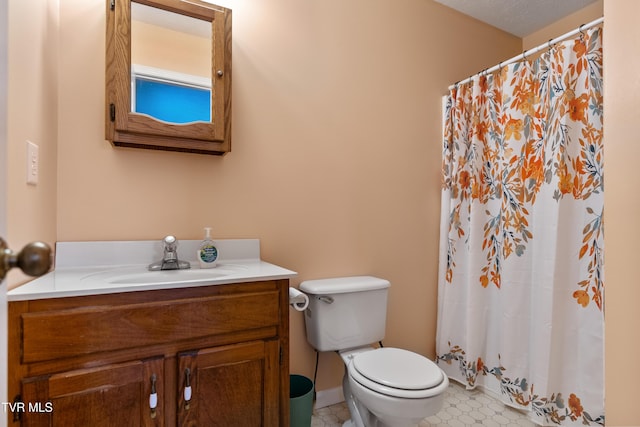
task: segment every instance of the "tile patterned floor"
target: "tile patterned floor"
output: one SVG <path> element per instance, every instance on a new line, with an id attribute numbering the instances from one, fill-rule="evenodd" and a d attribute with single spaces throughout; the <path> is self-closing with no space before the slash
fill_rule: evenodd
<path id="1" fill-rule="evenodd" d="M 507 406 L 490 396 L 478 390 L 468 391 L 458 384 L 452 381 L 445 395 L 445 401 L 442 410 L 437 414 L 427 418 L 416 426 L 421 427 L 459 427 L 476 426 L 499 427 L 532 427 L 537 426 L 520 412 Z M 340 427 L 342 423 L 350 418 L 345 402 L 315 410 L 312 419 L 311 427 Z"/>

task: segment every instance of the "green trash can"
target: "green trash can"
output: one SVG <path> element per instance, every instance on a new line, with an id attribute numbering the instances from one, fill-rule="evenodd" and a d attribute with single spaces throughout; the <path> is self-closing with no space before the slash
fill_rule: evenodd
<path id="1" fill-rule="evenodd" d="M 292 374 L 294 375 L 290 375 L 290 427 L 311 427 L 314 389 L 313 381 L 305 376 Z"/>

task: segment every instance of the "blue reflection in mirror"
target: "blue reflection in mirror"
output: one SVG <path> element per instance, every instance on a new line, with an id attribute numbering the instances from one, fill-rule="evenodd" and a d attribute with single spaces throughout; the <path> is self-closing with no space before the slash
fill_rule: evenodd
<path id="1" fill-rule="evenodd" d="M 211 90 L 177 82 L 158 80 L 139 76 L 135 76 L 135 112 L 147 114 L 160 120 L 173 123 L 186 123 L 198 121 L 211 122 Z"/>

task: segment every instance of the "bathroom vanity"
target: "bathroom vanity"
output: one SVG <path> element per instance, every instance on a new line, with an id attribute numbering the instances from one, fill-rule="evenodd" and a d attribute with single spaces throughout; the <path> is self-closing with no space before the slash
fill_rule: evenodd
<path id="1" fill-rule="evenodd" d="M 221 253 L 250 255 L 227 261 L 221 256 L 221 270 L 211 269 L 212 276 L 175 274 L 156 276 L 152 284 L 142 283 L 145 272 L 132 265 L 104 268 L 106 266 L 62 267 L 56 258 L 56 271 L 9 292 L 9 397 L 15 398 L 8 426 L 90 425 L 95 426 L 289 426 L 288 295 L 289 280 L 296 273 L 259 260 L 259 241 L 243 241 L 218 241 Z M 58 258 L 67 250 L 58 246 Z M 245 242 L 250 251 L 238 250 Z"/>

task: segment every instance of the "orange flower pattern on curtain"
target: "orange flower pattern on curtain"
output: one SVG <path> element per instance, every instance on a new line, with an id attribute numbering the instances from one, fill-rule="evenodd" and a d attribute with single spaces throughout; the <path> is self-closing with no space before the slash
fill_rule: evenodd
<path id="1" fill-rule="evenodd" d="M 442 181 L 443 189 L 451 194 L 445 280 L 451 284 L 456 264 L 456 241 L 467 239 L 472 206 L 482 205 L 487 218 L 483 227 L 482 251 L 486 254 L 486 262 L 478 275 L 478 284 L 484 287 L 493 286 L 499 288 L 505 284 L 502 274 L 503 265 L 511 256 L 521 257 L 537 239 L 530 226 L 533 208 L 543 188 L 553 187 L 552 197 L 558 204 L 565 198 L 594 202 L 586 205 L 583 213 L 575 215 L 576 221 L 585 219 L 582 224 L 573 224 L 582 231 L 582 245 L 574 261 L 584 260 L 583 279 L 576 283 L 572 296 L 581 307 L 595 306 L 603 311 L 603 197 L 589 198 L 603 192 L 603 107 L 601 29 L 596 29 L 570 43 L 559 45 L 534 62 L 520 62 L 508 71 L 506 67 L 496 74 L 479 77 L 479 85 L 463 85 L 452 90 L 446 105 Z M 566 61 L 564 55 L 573 55 L 572 61 Z"/>

